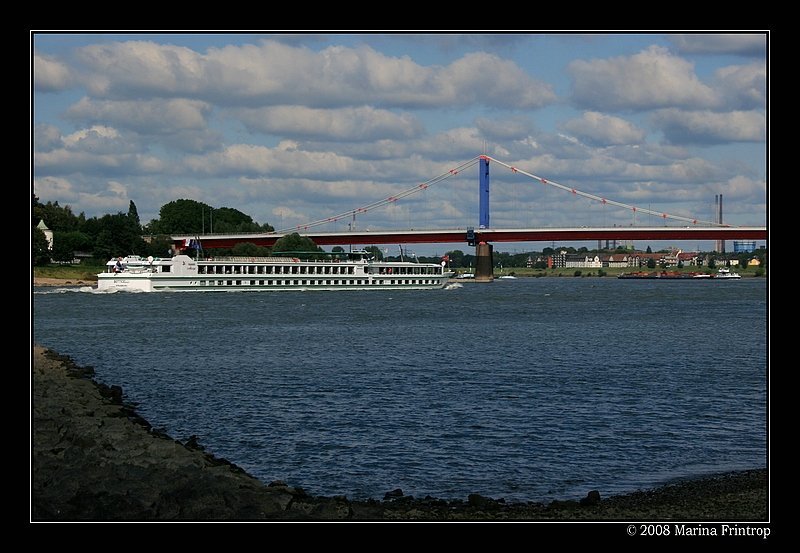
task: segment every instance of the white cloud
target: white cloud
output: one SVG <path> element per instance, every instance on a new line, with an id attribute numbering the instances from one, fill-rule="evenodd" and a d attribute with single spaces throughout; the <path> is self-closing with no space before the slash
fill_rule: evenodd
<path id="1" fill-rule="evenodd" d="M 573 99 L 579 106 L 599 110 L 642 110 L 669 107 L 683 107 L 702 108 L 715 106 L 720 101 L 714 91 L 699 80 L 695 73 L 693 63 L 670 53 L 665 47 L 652 46 L 634 55 L 606 59 L 578 60 L 569 63 L 568 70 L 573 79 Z"/>
<path id="2" fill-rule="evenodd" d="M 719 113 L 708 111 L 684 111 L 675 109 L 659 110 L 653 117 L 654 124 L 661 129 L 667 140 L 673 143 L 716 143 L 739 142 L 759 142 L 766 139 L 766 119 L 764 114 L 757 111 L 736 111 Z"/>
<path id="3" fill-rule="evenodd" d="M 90 45 L 80 49 L 79 56 L 89 72 L 85 84 L 92 95 L 111 98 L 134 98 L 144 96 L 173 96 L 190 97 L 228 106 L 262 106 L 280 104 L 298 104 L 314 107 L 360 106 L 366 104 L 389 107 L 449 107 L 476 104 L 527 109 L 541 107 L 556 100 L 551 86 L 531 77 L 513 62 L 485 53 L 468 54 L 446 66 L 422 66 L 408 57 L 390 57 L 367 46 L 356 47 L 332 46 L 318 52 L 269 40 L 257 45 L 229 46 L 209 49 L 204 55 L 184 47 L 135 41 Z M 476 69 L 477 65 L 490 68 L 491 78 Z"/>
<path id="4" fill-rule="evenodd" d="M 412 138 L 421 134 L 424 130 L 421 124 L 413 115 L 406 113 L 399 114 L 367 106 L 352 108 L 326 109 L 317 109 L 300 106 L 278 106 L 273 107 L 237 109 L 234 113 L 251 132 L 260 132 L 290 137 L 355 141 L 372 141 L 382 139 L 395 139 Z"/>
<path id="5" fill-rule="evenodd" d="M 33 77 L 35 90 L 46 92 L 54 92 L 63 90 L 69 88 L 71 84 L 71 77 L 69 68 L 64 64 L 50 57 L 45 56 L 38 54 L 34 54 L 33 65 Z"/>
<path id="6" fill-rule="evenodd" d="M 63 144 L 60 130 L 54 126 L 46 124 L 38 124 L 34 126 L 33 133 L 33 139 L 36 151 L 47 151 L 64 145 Z"/>
<path id="7" fill-rule="evenodd" d="M 108 213 L 114 213 L 120 211 L 127 210 L 130 201 L 127 192 L 127 187 L 122 183 L 115 181 L 102 181 L 95 183 L 76 183 L 66 178 L 47 176 L 34 179 L 34 193 L 43 201 L 58 200 L 61 205 L 79 205 L 81 211 Z"/>
<path id="8" fill-rule="evenodd" d="M 172 99 L 130 100 L 97 100 L 84 97 L 66 111 L 66 117 L 73 120 L 91 123 L 101 123 L 134 130 L 144 134 L 153 134 L 172 133 L 180 131 L 205 129 L 207 125 L 206 119 L 211 111 L 211 106 L 205 102 L 180 98 Z"/>
<path id="9" fill-rule="evenodd" d="M 716 88 L 725 99 L 727 105 L 735 109 L 765 108 L 766 104 L 766 65 L 762 62 L 757 62 L 752 64 L 729 66 L 718 69 L 715 73 Z"/>
<path id="10" fill-rule="evenodd" d="M 590 144 L 601 146 L 632 144 L 643 142 L 646 133 L 631 123 L 621 118 L 587 110 L 580 118 L 572 119 L 563 124 L 564 129 Z"/>
<path id="11" fill-rule="evenodd" d="M 668 37 L 680 53 L 689 54 L 736 54 L 750 56 L 763 56 L 766 51 L 766 34 L 686 34 L 684 35 L 673 35 Z"/>
<path id="12" fill-rule="evenodd" d="M 527 138 L 533 132 L 535 128 L 532 122 L 525 117 L 509 119 L 499 119 L 482 117 L 475 120 L 476 126 L 482 136 L 491 141 L 502 142 Z"/>

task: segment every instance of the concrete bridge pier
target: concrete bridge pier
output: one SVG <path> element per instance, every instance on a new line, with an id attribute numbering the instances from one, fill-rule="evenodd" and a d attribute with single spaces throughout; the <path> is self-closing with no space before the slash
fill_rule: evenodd
<path id="1" fill-rule="evenodd" d="M 493 246 L 485 242 L 479 242 L 476 246 L 476 265 L 475 280 L 478 282 L 489 282 L 493 281 Z"/>

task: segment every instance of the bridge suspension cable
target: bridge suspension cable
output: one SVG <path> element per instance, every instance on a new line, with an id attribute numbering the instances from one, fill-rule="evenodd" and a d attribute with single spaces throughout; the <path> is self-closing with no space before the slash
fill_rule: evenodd
<path id="1" fill-rule="evenodd" d="M 639 207 L 612 200 L 576 189 L 542 177 L 533 174 L 498 160 L 489 156 L 479 156 L 496 163 L 509 169 L 514 173 L 518 173 L 538 181 L 545 185 L 549 185 L 562 190 L 567 191 L 574 195 L 582 197 L 599 202 L 604 205 L 611 205 L 633 211 L 635 213 L 640 213 L 658 216 L 664 219 L 668 219 L 689 222 L 696 225 L 700 224 L 723 227 L 730 227 L 731 225 L 681 216 Z"/>
<path id="2" fill-rule="evenodd" d="M 481 158 L 486 159 L 505 167 L 514 172 L 538 181 L 545 185 L 551 186 L 605 205 L 610 205 L 629 210 L 635 213 L 653 215 L 661 218 L 691 223 L 695 225 L 700 224 L 719 227 L 731 227 L 731 225 L 682 216 L 635 206 L 595 195 L 536 175 L 486 155 L 479 155 L 431 179 L 399 193 L 369 204 L 333 216 L 275 231 L 279 233 L 287 233 L 300 230 L 305 230 L 332 223 L 386 206 L 413 195 L 426 190 L 432 186 L 458 174 L 478 163 Z"/>
<path id="3" fill-rule="evenodd" d="M 331 223 L 350 217 L 354 217 L 359 214 L 366 213 L 375 209 L 380 208 L 415 194 L 426 190 L 432 186 L 449 178 L 455 176 L 479 162 L 480 156 L 476 157 L 429 180 L 391 196 L 364 206 L 341 213 L 337 215 L 315 221 L 276 231 L 278 233 L 286 233 L 300 230 L 304 230 Z"/>

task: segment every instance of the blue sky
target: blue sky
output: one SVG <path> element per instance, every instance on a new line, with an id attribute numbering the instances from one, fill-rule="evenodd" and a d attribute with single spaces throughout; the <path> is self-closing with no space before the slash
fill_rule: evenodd
<path id="1" fill-rule="evenodd" d="M 239 210 L 282 229 L 335 215 L 384 199 L 430 179 L 484 152 L 500 160 L 559 183 L 628 204 L 705 220 L 711 219 L 715 193 L 725 195 L 725 222 L 741 225 L 766 225 L 767 203 L 766 174 L 766 37 L 762 34 L 661 35 L 645 34 L 354 34 L 350 35 L 158 34 L 32 34 L 32 109 L 33 189 L 42 201 L 57 201 L 89 216 L 125 211 L 133 199 L 144 222 L 156 217 L 161 204 L 184 197 Z M 649 223 L 642 215 L 583 199 L 492 166 L 492 227 L 631 225 Z M 451 228 L 478 225 L 478 180 L 476 167 L 381 209 L 357 215 L 358 228 Z M 346 230 L 347 222 L 339 220 L 328 230 Z"/>

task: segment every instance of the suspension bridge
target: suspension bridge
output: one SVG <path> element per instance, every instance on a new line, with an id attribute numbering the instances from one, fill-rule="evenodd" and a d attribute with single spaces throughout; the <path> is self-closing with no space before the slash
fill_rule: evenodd
<path id="1" fill-rule="evenodd" d="M 179 249 L 192 240 L 200 240 L 204 249 L 230 248 L 241 242 L 249 242 L 259 246 L 271 247 L 282 237 L 297 232 L 322 246 L 362 244 L 465 243 L 476 248 L 476 276 L 491 279 L 493 242 L 549 242 L 615 240 L 627 241 L 640 240 L 766 240 L 768 235 L 766 226 L 735 226 L 636 206 L 586 192 L 534 174 L 486 155 L 480 155 L 429 180 L 378 201 L 325 218 L 268 233 L 181 235 L 172 236 L 175 247 Z M 636 215 L 659 218 L 664 226 L 634 226 L 547 228 L 492 228 L 490 224 L 490 164 L 495 164 L 503 170 L 597 204 L 627 210 Z M 325 231 L 320 228 L 339 222 L 353 220 L 360 215 L 387 207 L 462 173 L 478 164 L 479 205 L 478 224 L 474 227 L 451 229 L 403 230 L 351 230 L 338 232 Z"/>

